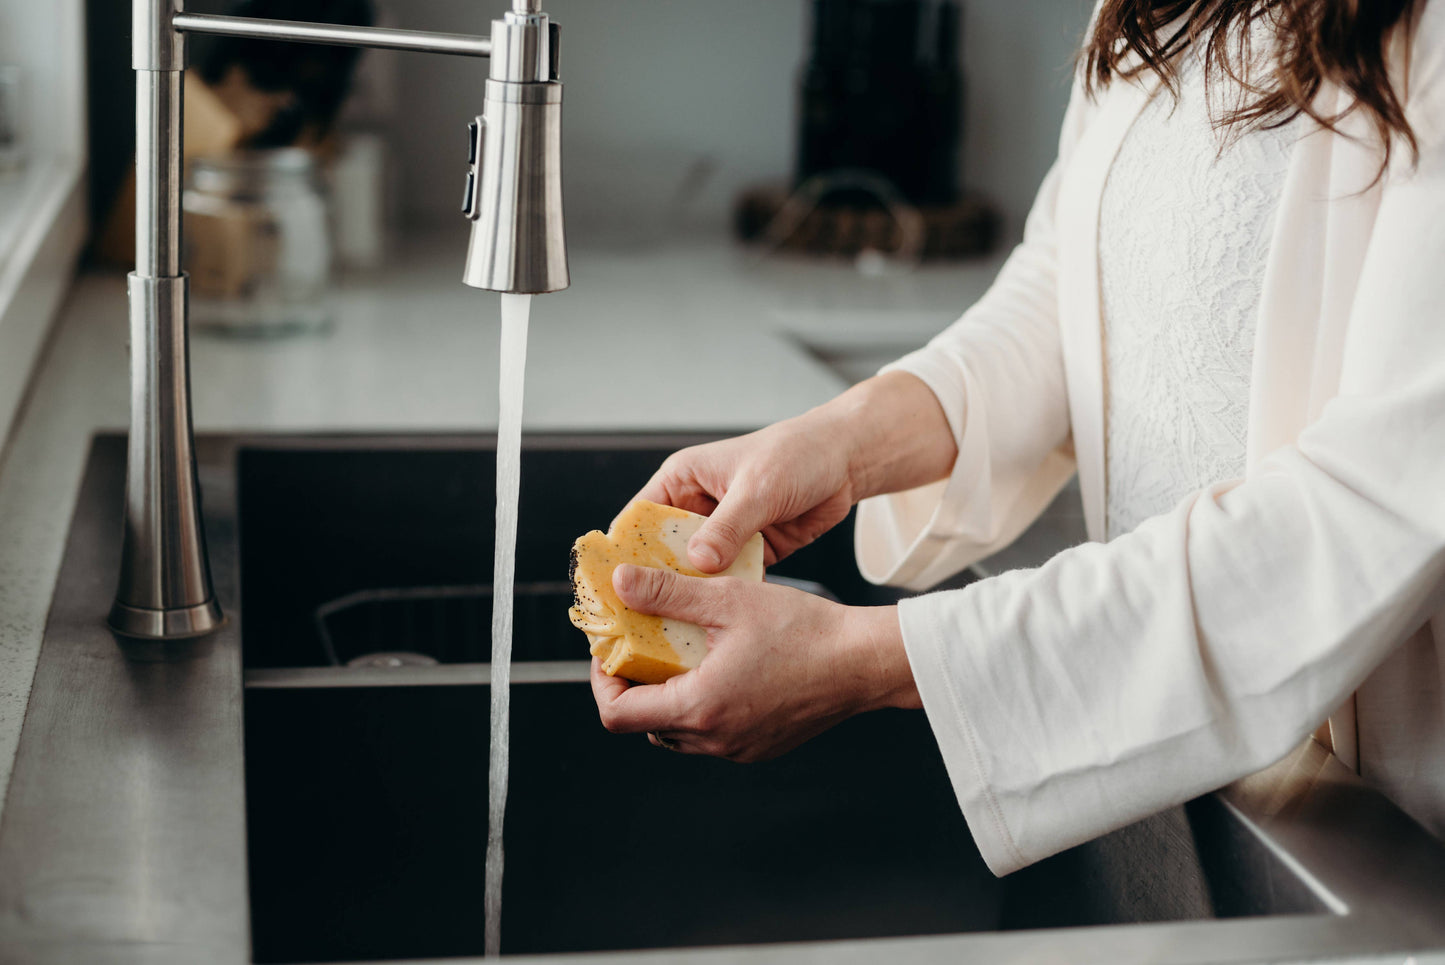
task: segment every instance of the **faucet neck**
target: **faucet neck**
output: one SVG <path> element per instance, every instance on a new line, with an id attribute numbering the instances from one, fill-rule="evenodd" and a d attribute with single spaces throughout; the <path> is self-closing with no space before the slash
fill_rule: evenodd
<path id="1" fill-rule="evenodd" d="M 558 59 L 559 33 L 545 13 L 521 13 L 510 10 L 501 19 L 493 21 L 491 38 L 492 44 L 489 73 L 490 80 L 512 83 L 543 83 L 558 80 Z"/>

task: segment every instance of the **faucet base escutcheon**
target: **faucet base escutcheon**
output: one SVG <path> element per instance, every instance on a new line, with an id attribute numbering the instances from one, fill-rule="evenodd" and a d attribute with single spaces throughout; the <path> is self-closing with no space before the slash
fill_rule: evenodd
<path id="1" fill-rule="evenodd" d="M 175 609 L 155 610 L 136 607 L 117 601 L 112 605 L 107 622 L 114 632 L 127 638 L 179 640 L 203 636 L 220 628 L 226 621 L 217 601 L 212 598 L 199 605 Z"/>

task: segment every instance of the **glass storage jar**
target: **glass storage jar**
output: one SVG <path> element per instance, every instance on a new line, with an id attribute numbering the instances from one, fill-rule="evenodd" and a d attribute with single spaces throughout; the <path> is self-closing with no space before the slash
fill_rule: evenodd
<path id="1" fill-rule="evenodd" d="M 327 204 L 314 157 L 302 148 L 287 148 L 239 152 L 192 161 L 183 201 L 185 266 L 191 277 L 191 319 L 197 329 L 244 337 L 268 337 L 326 330 L 331 320 L 327 296 L 331 257 Z"/>

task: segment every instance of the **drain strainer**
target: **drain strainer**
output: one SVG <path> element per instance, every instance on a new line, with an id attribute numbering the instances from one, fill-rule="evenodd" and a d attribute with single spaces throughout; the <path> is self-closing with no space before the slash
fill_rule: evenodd
<path id="1" fill-rule="evenodd" d="M 430 666 L 437 665 L 439 661 L 425 654 L 407 651 L 383 651 L 359 655 L 347 661 L 346 666 L 353 668 L 365 668 L 388 669 L 412 666 Z"/>

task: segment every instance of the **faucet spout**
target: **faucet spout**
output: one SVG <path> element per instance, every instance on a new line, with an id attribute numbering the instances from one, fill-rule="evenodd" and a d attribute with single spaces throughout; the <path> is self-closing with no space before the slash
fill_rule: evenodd
<path id="1" fill-rule="evenodd" d="M 562 85 L 558 79 L 560 33 L 535 1 L 515 0 L 514 10 L 492 24 L 492 51 L 490 74 L 485 87 L 484 113 L 470 124 L 469 165 L 462 211 L 473 223 L 463 281 L 470 286 L 498 292 L 537 294 L 565 289 L 570 284 L 563 213 L 561 146 Z"/>

